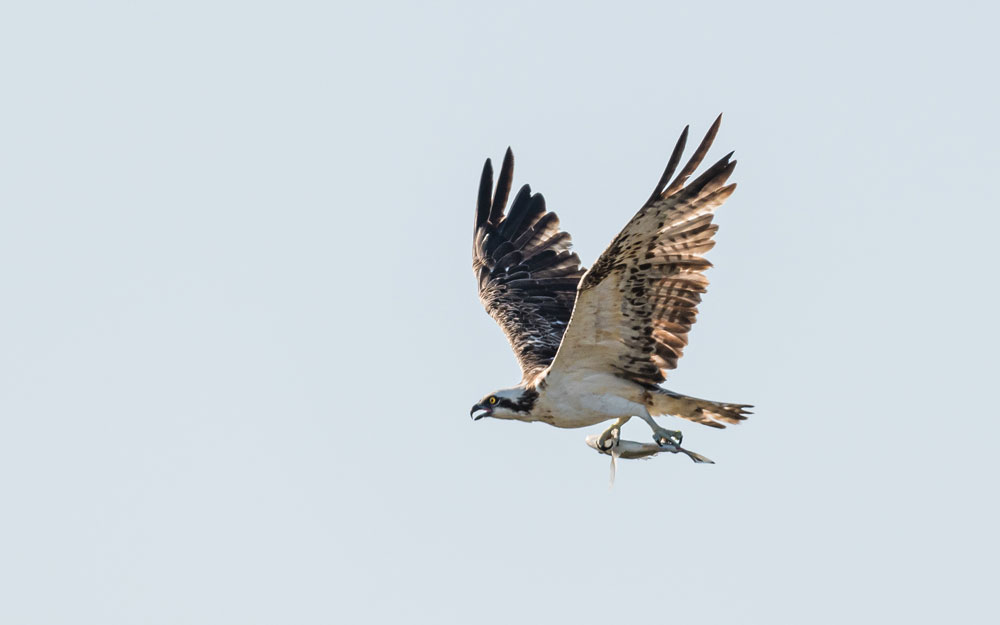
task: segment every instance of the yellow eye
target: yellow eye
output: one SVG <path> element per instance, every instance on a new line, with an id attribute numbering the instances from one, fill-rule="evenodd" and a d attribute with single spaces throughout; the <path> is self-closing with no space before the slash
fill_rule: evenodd
<path id="1" fill-rule="evenodd" d="M 491 396 L 490 398 L 489 396 L 488 402 L 492 405 L 497 403 L 497 399 L 495 396 Z"/>

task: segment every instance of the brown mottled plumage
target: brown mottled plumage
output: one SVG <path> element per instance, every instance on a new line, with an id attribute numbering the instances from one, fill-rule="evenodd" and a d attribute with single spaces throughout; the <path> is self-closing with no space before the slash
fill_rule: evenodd
<path id="1" fill-rule="evenodd" d="M 698 178 L 685 186 L 685 182 L 702 161 L 716 135 L 721 120 L 720 116 L 677 178 L 664 188 L 674 171 L 685 146 L 688 128 L 682 133 L 665 171 L 651 197 L 613 241 L 581 281 L 578 305 L 586 306 L 606 281 L 611 280 L 622 305 L 620 317 L 606 312 L 601 317 L 600 332 L 621 337 L 621 346 L 613 346 L 602 353 L 631 380 L 653 387 L 666 380 L 666 370 L 675 368 L 688 341 L 687 335 L 695 321 L 698 305 L 708 283 L 703 272 L 712 265 L 703 255 L 714 246 L 713 236 L 718 227 L 712 223 L 714 212 L 735 190 L 736 184 L 724 186 L 737 164 L 728 153 Z M 587 345 L 570 334 L 567 349 Z M 571 349 L 566 357 L 579 358 L 579 350 Z"/>

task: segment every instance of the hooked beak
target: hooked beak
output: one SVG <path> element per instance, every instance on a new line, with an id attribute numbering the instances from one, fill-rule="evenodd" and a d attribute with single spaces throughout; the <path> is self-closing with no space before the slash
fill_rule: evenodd
<path id="1" fill-rule="evenodd" d="M 470 415 L 475 422 L 487 416 L 492 416 L 492 409 L 486 405 L 480 404 L 475 404 L 470 411 Z"/>

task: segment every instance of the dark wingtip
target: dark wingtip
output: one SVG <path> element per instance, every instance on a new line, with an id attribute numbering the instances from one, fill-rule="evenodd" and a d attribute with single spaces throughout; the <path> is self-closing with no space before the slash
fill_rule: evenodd
<path id="1" fill-rule="evenodd" d="M 714 137 L 718 130 L 721 125 L 721 122 L 724 114 L 720 112 L 720 113 L 714 121 L 710 128 L 709 133 Z"/>
<path id="2" fill-rule="evenodd" d="M 722 118 L 721 112 L 711 126 L 703 139 L 692 155 L 688 162 L 674 180 L 670 184 L 663 193 L 668 196 L 681 188 L 690 176 L 697 168 L 700 164 L 710 148 L 718 132 Z"/>
<path id="3" fill-rule="evenodd" d="M 487 158 L 484 164 L 479 187 L 476 212 L 475 227 L 477 229 L 484 225 L 489 217 L 491 205 L 490 197 L 493 185 L 493 173 L 491 160 Z"/>
<path id="4" fill-rule="evenodd" d="M 489 221 L 494 224 L 499 223 L 507 203 L 512 184 L 514 160 L 512 149 L 508 145 L 501 167 L 497 182 L 496 190 L 494 194 L 489 214 Z"/>
<path id="5" fill-rule="evenodd" d="M 674 173 L 683 153 L 688 136 L 690 126 L 688 124 L 683 130 L 670 157 L 663 173 L 648 200 L 647 205 L 661 199 L 664 188 L 670 180 Z"/>

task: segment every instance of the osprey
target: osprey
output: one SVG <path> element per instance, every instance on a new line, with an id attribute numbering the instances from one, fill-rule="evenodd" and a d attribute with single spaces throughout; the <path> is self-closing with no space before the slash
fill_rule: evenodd
<path id="1" fill-rule="evenodd" d="M 473 406 L 469 416 L 544 422 L 560 428 L 578 428 L 613 421 L 592 446 L 611 454 L 620 443 L 621 427 L 635 415 L 650 425 L 657 449 L 687 453 L 697 462 L 709 460 L 680 448 L 682 433 L 658 426 L 654 416 L 673 415 L 718 429 L 747 419 L 749 405 L 715 402 L 678 394 L 660 386 L 681 357 L 708 282 L 703 273 L 712 265 L 703 257 L 714 245 L 714 212 L 733 193 L 736 184 L 726 184 L 736 165 L 730 152 L 695 179 L 688 181 L 707 153 L 721 124 L 721 114 L 681 171 L 674 177 L 686 144 L 688 128 L 684 129 L 651 196 L 588 271 L 584 269 L 555 213 L 546 210 L 544 198 L 524 184 L 505 213 L 513 172 L 513 153 L 508 147 L 494 191 L 492 164 L 487 158 L 481 177 L 474 226 L 473 264 L 483 305 L 504 331 L 524 373 L 519 385 L 491 392 Z"/>

